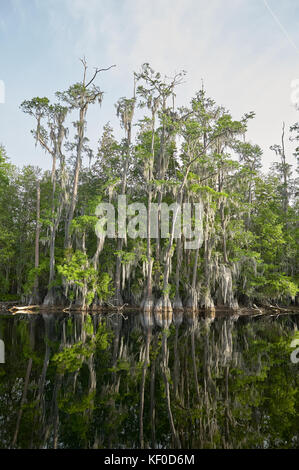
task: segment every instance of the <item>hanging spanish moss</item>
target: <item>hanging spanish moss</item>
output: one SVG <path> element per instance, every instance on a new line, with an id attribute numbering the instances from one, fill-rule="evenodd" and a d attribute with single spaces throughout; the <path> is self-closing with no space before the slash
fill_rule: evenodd
<path id="1" fill-rule="evenodd" d="M 99 138 L 98 148 L 91 150 L 86 134 L 88 126 L 87 109 L 102 102 L 104 95 L 97 83 L 100 68 L 89 78 L 87 63 L 82 59 L 82 81 L 55 95 L 58 101 L 51 103 L 47 97 L 23 101 L 21 108 L 35 123 L 33 134 L 35 141 L 46 153 L 52 164 L 52 172 L 43 172 L 30 167 L 19 170 L 8 163 L 4 148 L 0 147 L 1 217 L 1 243 L 0 298 L 13 298 L 24 304 L 34 299 L 48 308 L 58 306 L 94 311 L 102 307 L 120 308 L 125 305 L 139 307 L 147 315 L 154 315 L 156 324 L 165 329 L 173 319 L 178 326 L 182 322 L 183 309 L 187 309 L 190 320 L 201 309 L 212 318 L 217 308 L 233 312 L 244 306 L 254 308 L 279 308 L 278 303 L 286 305 L 297 304 L 296 231 L 296 204 L 295 184 L 290 165 L 286 163 L 284 139 L 287 132 L 284 125 L 280 144 L 271 148 L 280 162 L 276 162 L 268 175 L 261 172 L 262 150 L 247 140 L 247 128 L 255 113 L 248 113 L 235 119 L 229 111 L 209 97 L 204 85 L 184 107 L 175 107 L 176 90 L 183 85 L 185 72 L 179 72 L 171 77 L 163 77 L 146 63 L 135 73 L 131 97 L 118 100 L 116 110 L 122 132 L 120 140 L 115 137 L 116 132 L 108 122 Z M 290 138 L 297 139 L 298 125 L 290 128 Z M 75 112 L 77 119 L 74 123 L 75 135 L 68 132 Z M 136 117 L 136 108 L 143 109 L 143 115 Z M 187 207 L 191 207 L 189 218 L 185 219 Z M 146 223 L 141 217 L 141 210 L 146 216 Z"/>

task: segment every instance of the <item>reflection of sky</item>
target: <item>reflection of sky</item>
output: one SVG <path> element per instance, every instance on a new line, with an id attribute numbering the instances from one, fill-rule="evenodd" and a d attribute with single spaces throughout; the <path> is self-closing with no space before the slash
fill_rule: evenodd
<path id="1" fill-rule="evenodd" d="M 103 105 L 89 110 L 89 135 L 92 147 L 96 146 L 103 125 L 108 121 L 118 127 L 113 103 L 121 96 L 129 96 L 132 92 L 132 72 L 138 70 L 142 62 L 149 61 L 153 68 L 169 75 L 181 69 L 187 70 L 186 83 L 177 89 L 177 104 L 186 104 L 200 87 L 203 79 L 209 95 L 232 112 L 235 119 L 252 110 L 256 112 L 256 119 L 250 124 L 248 137 L 263 148 L 266 167 L 274 156 L 268 149 L 271 144 L 280 143 L 281 126 L 284 119 L 287 127 L 299 119 L 291 101 L 291 81 L 299 77 L 298 59 L 299 35 L 298 21 L 299 15 L 299 3 L 295 0 L 225 0 L 162 0 L 88 0 L 0 0 L 0 45 L 1 57 L 0 78 L 6 84 L 6 103 L 0 105 L 0 141 L 6 146 L 10 159 L 17 164 L 31 163 L 50 168 L 50 161 L 39 148 L 35 149 L 33 140 L 29 132 L 33 122 L 18 109 L 21 102 L 34 96 L 47 96 L 51 98 L 56 90 L 62 90 L 81 78 L 79 57 L 86 55 L 92 73 L 92 66 L 105 67 L 115 63 L 118 67 L 103 73 L 98 82 L 105 92 Z M 290 163 L 294 163 L 291 156 L 291 147 L 287 145 Z M 267 8 L 267 3 L 273 12 L 274 17 Z"/>

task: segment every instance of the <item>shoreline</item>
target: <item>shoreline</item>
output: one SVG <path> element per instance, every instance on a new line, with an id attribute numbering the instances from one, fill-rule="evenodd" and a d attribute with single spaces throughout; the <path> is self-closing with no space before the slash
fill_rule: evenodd
<path id="1" fill-rule="evenodd" d="M 10 314 L 14 315 L 19 314 L 40 314 L 55 313 L 59 314 L 64 313 L 82 313 L 86 314 L 109 313 L 113 313 L 121 315 L 125 312 L 135 312 L 149 314 L 149 312 L 144 312 L 141 307 L 132 305 L 114 306 L 94 306 L 83 309 L 79 306 L 64 307 L 65 305 L 48 306 L 38 305 L 19 305 L 15 302 L 0 302 L 0 314 Z M 299 313 L 299 306 L 270 306 L 252 307 L 240 306 L 237 310 L 222 306 L 216 306 L 213 311 L 206 310 L 205 308 L 191 308 L 185 307 L 178 309 L 173 309 L 174 314 L 179 312 L 183 314 L 191 313 L 200 317 L 211 317 L 248 316 L 256 317 L 257 316 L 269 315 L 294 314 Z"/>

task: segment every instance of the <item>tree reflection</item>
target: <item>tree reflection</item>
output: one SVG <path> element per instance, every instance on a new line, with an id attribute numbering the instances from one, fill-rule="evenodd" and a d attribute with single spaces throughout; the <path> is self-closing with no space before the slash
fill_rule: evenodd
<path id="1" fill-rule="evenodd" d="M 255 448 L 298 448 L 299 410 L 298 366 L 290 361 L 290 343 L 298 333 L 298 318 L 294 315 L 253 319 L 243 317 L 217 318 L 198 318 L 193 312 L 184 312 L 184 318 L 174 312 L 173 316 L 159 313 L 158 322 L 151 313 L 132 314 L 126 321 L 122 316 L 67 314 L 48 314 L 41 316 L 1 316 L 0 327 L 6 346 L 6 364 L 1 365 L 0 402 L 0 448 Z"/>

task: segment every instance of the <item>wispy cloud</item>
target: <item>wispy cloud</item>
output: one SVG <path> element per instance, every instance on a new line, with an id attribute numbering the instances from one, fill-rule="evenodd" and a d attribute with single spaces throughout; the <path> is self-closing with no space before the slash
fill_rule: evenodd
<path id="1" fill-rule="evenodd" d="M 43 20 L 44 36 L 43 49 L 40 47 L 40 61 L 48 61 L 57 73 L 51 77 L 51 86 L 57 89 L 64 83 L 77 80 L 80 72 L 79 57 L 86 55 L 90 67 L 117 64 L 117 69 L 102 78 L 106 93 L 101 115 L 104 121 L 111 120 L 114 113 L 113 103 L 120 97 L 132 91 L 132 72 L 138 70 L 143 62 L 148 61 L 156 69 L 169 76 L 182 68 L 188 71 L 186 82 L 178 91 L 178 103 L 187 102 L 200 87 L 203 79 L 208 92 L 216 101 L 230 109 L 236 118 L 251 110 L 256 111 L 257 117 L 250 126 L 248 136 L 264 148 L 266 164 L 273 157 L 268 150 L 269 146 L 278 141 L 283 119 L 290 126 L 296 119 L 296 113 L 290 99 L 292 80 L 299 77 L 298 56 L 289 39 L 299 45 L 299 29 L 296 22 L 299 12 L 299 4 L 294 0 L 267 0 L 267 4 L 274 12 L 287 34 L 283 32 L 266 7 L 263 0 L 184 0 L 88 0 L 30 0 L 35 9 L 31 12 L 26 1 L 12 0 L 15 13 L 21 17 L 26 15 L 27 33 L 29 37 Z M 95 116 L 95 122 L 91 125 L 94 142 L 98 138 L 99 120 Z M 28 52 L 28 59 L 38 70 L 39 61 Z"/>
<path id="2" fill-rule="evenodd" d="M 238 118 L 245 112 L 252 110 L 257 111 L 257 117 L 250 127 L 249 137 L 259 143 L 265 151 L 265 161 L 269 162 L 272 157 L 268 150 L 269 146 L 278 139 L 282 120 L 292 123 L 296 116 L 289 99 L 291 80 L 297 76 L 297 58 L 288 40 L 290 36 L 283 36 L 266 9 L 263 1 L 232 0 L 225 2 L 221 0 L 200 1 L 196 0 L 150 0 L 127 0 L 123 2 L 113 1 L 102 1 L 92 0 L 87 3 L 83 0 L 66 0 L 67 7 L 74 20 L 80 22 L 76 44 L 76 51 L 87 50 L 91 60 L 99 59 L 117 63 L 118 86 L 128 90 L 127 82 L 133 70 L 139 69 L 141 63 L 148 61 L 157 69 L 166 74 L 171 74 L 180 68 L 188 71 L 187 83 L 177 92 L 181 101 L 188 99 L 200 88 L 202 77 L 208 90 L 218 101 L 232 109 Z M 292 2 L 288 2 L 290 16 L 295 8 Z M 289 12 L 285 3 L 283 14 Z M 123 94 L 121 88 L 118 94 Z"/>

